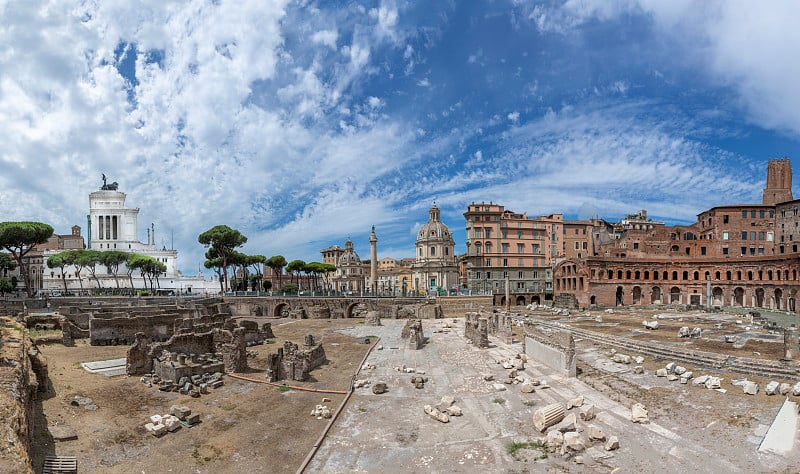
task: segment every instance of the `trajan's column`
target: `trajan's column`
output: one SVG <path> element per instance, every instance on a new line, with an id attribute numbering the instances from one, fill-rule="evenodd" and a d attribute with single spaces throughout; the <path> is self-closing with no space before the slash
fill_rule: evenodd
<path id="1" fill-rule="evenodd" d="M 369 287 L 373 293 L 377 293 L 377 238 L 375 232 L 375 228 L 373 224 L 372 229 L 370 236 L 370 283 Z"/>

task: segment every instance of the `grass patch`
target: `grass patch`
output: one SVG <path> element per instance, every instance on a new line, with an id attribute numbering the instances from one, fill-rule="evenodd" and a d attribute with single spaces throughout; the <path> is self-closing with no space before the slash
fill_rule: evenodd
<path id="1" fill-rule="evenodd" d="M 503 404 L 507 401 L 506 400 L 501 398 L 495 398 L 491 401 L 494 403 L 502 405 Z"/>
<path id="2" fill-rule="evenodd" d="M 524 404 L 525 406 L 532 407 L 536 405 L 538 403 L 534 400 L 528 400 L 524 402 Z"/>
<path id="3" fill-rule="evenodd" d="M 200 465 L 221 459 L 222 451 L 218 448 L 212 445 L 196 445 L 191 455 L 199 465 Z"/>
<path id="4" fill-rule="evenodd" d="M 523 457 L 520 451 L 525 450 L 539 450 L 540 454 L 537 455 L 536 459 L 547 459 L 548 455 L 548 446 L 546 443 L 532 442 L 512 442 L 507 447 L 507 452 L 515 461 L 527 461 L 527 459 Z"/>
<path id="5" fill-rule="evenodd" d="M 268 339 L 264 341 L 264 344 L 274 344 L 276 342 L 275 339 Z"/>
<path id="6" fill-rule="evenodd" d="M 278 387 L 277 388 L 280 393 L 285 393 L 290 391 L 291 389 L 290 387 L 283 385 Z"/>
<path id="7" fill-rule="evenodd" d="M 220 406 L 220 408 L 226 411 L 232 411 L 236 409 L 237 405 L 232 403 L 221 403 Z"/>
<path id="8" fill-rule="evenodd" d="M 358 407 L 358 411 L 363 413 L 367 411 L 367 409 L 363 407 Z"/>

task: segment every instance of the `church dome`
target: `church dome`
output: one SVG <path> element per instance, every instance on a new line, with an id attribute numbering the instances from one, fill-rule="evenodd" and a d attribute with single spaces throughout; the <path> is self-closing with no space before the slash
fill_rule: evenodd
<path id="1" fill-rule="evenodd" d="M 345 267 L 350 266 L 361 265 L 361 260 L 357 254 L 354 250 L 352 240 L 347 240 L 345 244 L 345 248 L 338 261 L 338 267 Z"/>
<path id="2" fill-rule="evenodd" d="M 435 202 L 429 211 L 429 221 L 420 228 L 418 235 L 418 241 L 423 240 L 429 241 L 432 240 L 440 240 L 448 242 L 452 242 L 453 238 L 447 226 L 440 221 L 440 211 Z"/>

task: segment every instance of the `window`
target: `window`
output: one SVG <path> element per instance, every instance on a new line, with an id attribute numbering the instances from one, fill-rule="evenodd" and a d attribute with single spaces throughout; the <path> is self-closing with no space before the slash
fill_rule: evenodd
<path id="1" fill-rule="evenodd" d="M 576 241 L 574 246 L 575 250 L 579 250 L 580 248 L 580 243 Z"/>
<path id="2" fill-rule="evenodd" d="M 763 256 L 764 254 L 764 247 L 758 247 L 758 255 Z"/>
<path id="3" fill-rule="evenodd" d="M 485 261 L 485 266 L 491 266 L 491 258 L 486 258 Z"/>
<path id="4" fill-rule="evenodd" d="M 518 243 L 517 246 L 517 253 L 521 254 L 524 253 L 524 244 Z"/>
<path id="5" fill-rule="evenodd" d="M 747 253 L 747 247 L 741 247 L 741 254 L 739 255 L 745 256 Z"/>
<path id="6" fill-rule="evenodd" d="M 449 255 L 449 249 L 450 248 L 446 247 L 444 249 L 444 254 L 445 256 Z"/>
<path id="7" fill-rule="evenodd" d="M 723 240 L 728 240 L 729 238 L 729 233 L 726 231 L 722 233 L 722 236 Z"/>
<path id="8" fill-rule="evenodd" d="M 744 210 L 742 212 L 742 218 L 747 218 L 747 212 L 748 211 Z"/>
<path id="9" fill-rule="evenodd" d="M 474 238 L 481 238 L 482 236 L 482 231 L 480 228 L 476 228 L 475 230 L 474 228 Z"/>
<path id="10" fill-rule="evenodd" d="M 501 233 L 501 237 L 505 239 L 506 237 L 507 239 L 507 231 L 503 230 Z"/>
<path id="11" fill-rule="evenodd" d="M 537 271 L 533 271 L 532 273 L 532 277 L 533 279 L 537 279 L 538 277 L 538 273 Z"/>
<path id="12" fill-rule="evenodd" d="M 728 247 L 723 247 L 722 250 L 722 254 L 724 255 L 728 255 Z"/>
<path id="13" fill-rule="evenodd" d="M 523 267 L 524 265 L 524 260 L 523 258 L 519 258 L 518 261 L 518 265 L 519 267 Z"/>
<path id="14" fill-rule="evenodd" d="M 523 279 L 523 272 L 521 271 L 519 272 L 518 273 L 518 277 L 519 279 Z"/>
<path id="15" fill-rule="evenodd" d="M 503 276 L 504 280 L 506 278 L 508 278 L 508 272 L 503 272 Z"/>
<path id="16" fill-rule="evenodd" d="M 747 231 L 742 231 L 741 234 L 741 239 L 743 240 L 747 240 Z"/>
<path id="17" fill-rule="evenodd" d="M 491 228 L 486 228 L 485 231 L 486 238 L 491 238 Z"/>
<path id="18" fill-rule="evenodd" d="M 502 248 L 502 253 L 508 253 L 509 249 L 509 244 L 507 243 L 503 243 L 501 244 Z"/>
<path id="19" fill-rule="evenodd" d="M 638 250 L 639 248 L 639 244 L 638 242 L 634 242 L 633 244 L 633 248 L 634 250 Z"/>
<path id="20" fill-rule="evenodd" d="M 509 259 L 505 258 L 503 260 L 503 266 L 506 267 L 508 266 L 508 260 Z"/>
<path id="21" fill-rule="evenodd" d="M 774 218 L 775 212 L 774 210 L 770 210 L 769 214 L 770 218 Z"/>
<path id="22" fill-rule="evenodd" d="M 486 275 L 486 279 L 491 279 L 491 272 L 488 272 L 487 270 Z"/>
<path id="23" fill-rule="evenodd" d="M 430 248 L 430 254 L 431 256 L 435 256 L 435 248 L 436 247 L 432 246 Z"/>
<path id="24" fill-rule="evenodd" d="M 756 251 L 755 247 L 750 247 L 750 255 L 753 256 L 756 254 L 755 249 Z"/>
<path id="25" fill-rule="evenodd" d="M 726 215 L 723 215 L 723 223 L 727 224 L 729 221 L 729 217 L 726 213 Z"/>
<path id="26" fill-rule="evenodd" d="M 706 247 L 701 247 L 701 255 L 706 255 Z"/>
<path id="27" fill-rule="evenodd" d="M 419 256 L 421 257 L 423 255 L 423 251 L 421 247 L 419 249 Z"/>
<path id="28" fill-rule="evenodd" d="M 764 210 L 760 210 L 759 212 L 759 216 L 760 218 L 764 218 L 765 216 L 765 212 Z"/>
<path id="29" fill-rule="evenodd" d="M 756 233 L 755 231 L 751 231 L 750 234 L 750 240 L 756 240 Z"/>
<path id="30" fill-rule="evenodd" d="M 773 241 L 774 240 L 774 236 L 773 232 L 768 232 L 766 235 L 767 239 L 765 240 L 769 241 Z"/>
<path id="31" fill-rule="evenodd" d="M 765 240 L 765 232 L 759 232 L 758 236 L 758 240 Z"/>

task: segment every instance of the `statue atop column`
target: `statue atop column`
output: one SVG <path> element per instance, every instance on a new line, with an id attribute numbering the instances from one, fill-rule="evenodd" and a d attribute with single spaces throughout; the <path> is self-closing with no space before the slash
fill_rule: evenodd
<path id="1" fill-rule="evenodd" d="M 104 190 L 108 190 L 117 191 L 118 187 L 118 183 L 117 182 L 107 183 L 107 178 L 105 174 L 102 174 L 103 186 L 99 189 Z"/>

